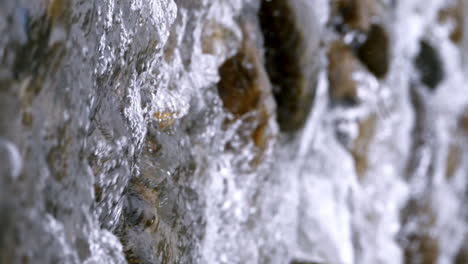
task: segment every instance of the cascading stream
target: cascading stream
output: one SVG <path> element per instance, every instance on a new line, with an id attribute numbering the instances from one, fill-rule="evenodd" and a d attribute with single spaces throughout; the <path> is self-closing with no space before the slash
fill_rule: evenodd
<path id="1" fill-rule="evenodd" d="M 467 0 L 178 0 L 39 0 L 4 0 L 0 2 L 0 224 L 0 263 L 274 263 L 283 264 L 468 263 L 468 219 L 465 204 L 468 198 L 468 88 L 466 55 L 468 50 Z"/>

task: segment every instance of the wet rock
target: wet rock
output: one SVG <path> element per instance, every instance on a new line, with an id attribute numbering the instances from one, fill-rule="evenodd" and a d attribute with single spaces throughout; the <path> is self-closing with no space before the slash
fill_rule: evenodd
<path id="1" fill-rule="evenodd" d="M 69 137 L 69 133 L 68 128 L 65 126 L 58 129 L 58 135 L 60 135 L 58 144 L 51 148 L 47 156 L 47 162 L 49 166 L 50 171 L 52 175 L 56 180 L 60 182 L 66 177 L 69 166 L 66 160 L 63 160 L 61 157 L 64 155 L 70 156 L 69 150 L 70 148 L 71 140 Z"/>
<path id="2" fill-rule="evenodd" d="M 439 253 L 439 247 L 437 239 L 429 234 L 424 234 L 420 235 L 412 235 L 408 238 L 410 243 L 405 247 L 405 263 L 421 263 L 434 264 L 438 263 L 437 261 Z"/>
<path id="3" fill-rule="evenodd" d="M 56 23 L 58 19 L 59 21 L 63 16 L 67 11 L 67 7 L 71 6 L 70 5 L 69 0 L 52 0 L 48 2 L 47 11 L 47 15 L 49 19 L 50 19 L 52 23 Z"/>
<path id="4" fill-rule="evenodd" d="M 176 119 L 176 115 L 177 114 L 166 111 L 164 112 L 155 112 L 153 115 L 154 119 L 155 118 L 158 123 L 158 128 L 162 130 L 166 130 L 167 129 L 173 125 Z"/>
<path id="5" fill-rule="evenodd" d="M 333 9 L 334 13 L 340 17 L 345 25 L 351 29 L 364 31 L 368 31 L 371 25 L 372 19 L 376 14 L 376 0 L 336 0 L 332 1 Z"/>
<path id="6" fill-rule="evenodd" d="M 36 88 L 42 84 L 47 74 L 54 74 L 58 72 L 61 61 L 65 55 L 67 34 L 64 25 L 54 26 L 52 21 L 45 15 L 30 21 L 29 20 L 27 25 L 28 37 L 28 41 L 21 45 L 14 48 L 18 50 L 14 61 L 13 72 L 15 79 L 20 80 L 24 80 L 30 78 L 30 85 Z M 69 16 L 59 16 L 64 19 Z M 49 67 L 42 67 L 46 65 Z"/>
<path id="7" fill-rule="evenodd" d="M 329 93 L 331 100 L 335 102 L 352 105 L 356 104 L 358 102 L 357 91 L 357 84 L 353 77 L 353 73 L 359 69 L 360 63 L 354 55 L 352 49 L 341 41 L 337 40 L 330 44 L 328 55 L 329 62 L 328 67 Z"/>
<path id="8" fill-rule="evenodd" d="M 459 167 L 462 160 L 462 154 L 463 154 L 462 150 L 458 144 L 452 143 L 449 147 L 446 163 L 446 168 L 445 175 L 448 180 L 452 178 L 456 171 Z"/>
<path id="9" fill-rule="evenodd" d="M 458 123 L 458 127 L 462 130 L 462 132 L 467 134 L 468 136 L 468 109 L 464 111 L 464 112 L 459 119 Z"/>
<path id="10" fill-rule="evenodd" d="M 273 91 L 277 106 L 277 113 L 278 122 L 282 131 L 291 132 L 298 130 L 303 126 L 314 98 L 316 79 L 316 68 L 319 37 L 318 32 L 314 27 L 316 23 L 307 4 L 301 1 L 290 1 L 282 0 L 274 1 L 262 0 L 259 13 L 259 17 L 264 38 L 265 54 L 265 63 L 268 74 L 273 85 Z"/>
<path id="11" fill-rule="evenodd" d="M 404 226 L 402 230 L 402 236 L 400 236 L 400 242 L 404 251 L 404 263 L 424 263 L 433 264 L 437 263 L 440 252 L 439 240 L 433 235 L 437 222 L 437 217 L 431 202 L 430 196 L 426 194 L 422 197 L 414 198 L 410 200 L 402 211 L 402 222 Z"/>
<path id="12" fill-rule="evenodd" d="M 25 111 L 22 115 L 22 122 L 23 126 L 27 128 L 31 128 L 33 126 L 34 118 L 31 112 Z"/>
<path id="13" fill-rule="evenodd" d="M 239 42 L 234 32 L 225 26 L 212 20 L 207 20 L 204 25 L 202 33 L 202 49 L 203 53 L 211 54 L 219 56 L 222 56 L 229 53 L 237 48 L 236 46 Z"/>
<path id="14" fill-rule="evenodd" d="M 373 24 L 370 28 L 366 41 L 358 48 L 357 53 L 359 58 L 366 67 L 372 73 L 378 78 L 384 78 L 388 72 L 390 61 L 390 42 L 388 34 L 382 26 L 377 24 Z"/>
<path id="15" fill-rule="evenodd" d="M 434 90 L 443 79 L 445 74 L 444 71 L 443 63 L 437 50 L 428 42 L 423 39 L 420 43 L 420 48 L 419 52 L 414 61 L 415 67 L 419 72 L 419 76 L 420 82 L 427 86 L 429 89 Z"/>
<path id="16" fill-rule="evenodd" d="M 448 209 L 457 210 L 466 187 L 456 183 L 464 181 L 465 142 L 447 142 L 447 127 L 462 101 L 465 78 L 446 53 L 456 54 L 463 45 L 441 46 L 440 60 L 457 74 L 445 73 L 450 85 L 440 98 L 421 96 L 412 111 L 407 92 L 412 72 L 404 67 L 395 70 L 388 79 L 390 39 L 396 43 L 392 58 L 403 66 L 411 64 L 412 43 L 418 43 L 421 35 L 447 45 L 444 28 L 430 25 L 437 8 L 422 1 L 401 1 L 385 0 L 273 0 L 256 1 L 178 0 L 84 1 L 54 0 L 32 1 L 0 0 L 0 139 L 0 165 L 0 263 L 317 263 L 392 263 L 391 257 L 404 252 L 406 262 L 432 262 L 456 251 L 443 243 L 449 236 L 467 228 Z M 315 100 L 314 116 L 308 119 L 314 95 L 318 60 L 328 50 L 328 68 L 320 68 L 328 78 L 330 102 L 357 106 L 327 108 L 328 100 Z M 457 201 L 446 208 L 416 202 L 430 200 L 430 195 L 416 196 L 402 213 L 402 243 L 395 245 L 394 233 L 401 223 L 394 219 L 406 198 L 421 189 L 437 194 L 437 202 Z M 455 42 L 463 42 L 463 12 L 450 10 L 445 22 L 455 23 L 450 37 Z M 336 115 L 349 122 L 349 141 L 340 145 L 332 126 Z M 285 133 L 301 131 L 306 119 L 308 125 L 304 133 L 288 133 L 295 140 L 277 143 L 277 122 Z M 468 133 L 468 118 L 461 118 L 459 133 Z M 411 176 L 405 181 L 404 165 L 409 154 Z M 458 263 L 466 263 L 466 246 L 459 250 Z M 366 185 L 355 185 L 354 168 L 360 180 L 367 174 Z M 330 20 L 339 22 L 338 34 L 325 24 Z M 369 172 L 370 151 L 379 157 Z M 407 21 L 426 26 L 427 34 Z M 380 4 L 385 6 L 385 18 L 378 15 Z M 449 100 L 460 96 L 453 105 L 441 100 Z M 414 145 L 410 143 L 412 125 L 414 129 Z M 319 262 L 311 256 L 327 257 Z M 405 37 L 405 26 L 412 26 Z M 434 78 L 434 70 L 425 75 Z"/>
<path id="17" fill-rule="evenodd" d="M 376 121 L 377 123 L 376 115 L 371 115 L 365 119 L 359 122 L 359 133 L 356 139 L 354 140 L 351 152 L 354 157 L 357 175 L 358 175 L 360 180 L 363 176 L 368 167 L 368 163 L 369 149 L 371 145 L 373 139 L 376 132 Z"/>
<path id="18" fill-rule="evenodd" d="M 455 264 L 463 264 L 468 263 L 468 237 L 465 237 L 465 239 L 455 258 Z"/>
<path id="19" fill-rule="evenodd" d="M 465 27 L 464 15 L 465 5 L 463 0 L 457 0 L 454 4 L 450 4 L 444 8 L 440 9 L 438 16 L 439 22 L 444 23 L 452 23 L 452 29 L 450 34 L 450 38 L 455 44 L 459 44 L 462 42 L 464 33 Z"/>
<path id="20" fill-rule="evenodd" d="M 260 98 L 263 87 L 258 84 L 258 70 L 253 64 L 252 57 L 246 58 L 244 53 L 240 53 L 229 59 L 220 67 L 220 73 L 221 79 L 218 85 L 218 90 L 224 106 L 228 111 L 239 117 L 251 111 L 256 110 L 260 102 Z M 269 85 L 267 82 L 262 85 Z"/>
<path id="21" fill-rule="evenodd" d="M 139 167 L 139 176 L 131 179 L 126 187 L 121 222 L 116 232 L 122 243 L 126 257 L 129 263 L 192 263 L 198 255 L 196 245 L 200 240 L 199 236 L 203 229 L 200 216 L 202 212 L 199 206 L 197 193 L 189 185 L 195 170 L 193 161 L 189 151 L 181 141 L 180 128 L 173 122 L 176 117 L 168 112 L 161 111 L 153 114 L 154 122 L 150 123 L 142 152 L 138 161 Z"/>
<path id="22" fill-rule="evenodd" d="M 128 194 L 126 196 L 125 212 L 124 213 L 125 222 L 120 231 L 120 239 L 125 247 L 124 252 L 129 263 L 151 263 L 157 260 L 156 246 L 152 244 L 151 237 L 161 237 L 163 236 L 159 231 L 160 220 L 157 213 L 158 211 L 159 196 L 156 191 L 156 187 L 151 185 L 145 177 L 140 179 L 133 179 L 129 184 Z M 158 252 L 163 255 L 160 259 L 160 263 L 168 263 L 169 259 L 168 255 L 173 253 L 170 249 L 166 252 Z M 166 244 L 170 244 L 174 241 L 166 241 Z M 138 248 L 142 246 L 144 248 Z"/>
<path id="23" fill-rule="evenodd" d="M 251 115 L 246 121 L 253 124 L 253 130 L 249 132 L 251 138 L 258 149 L 263 152 L 268 145 L 268 141 L 272 141 L 276 133 L 274 124 L 275 112 L 274 101 L 273 101 L 271 85 L 263 65 L 263 59 L 256 38 L 259 29 L 254 22 L 248 21 L 242 21 L 243 39 L 242 45 L 238 53 L 228 60 L 220 67 L 219 72 L 221 78 L 218 84 L 218 91 L 224 107 L 228 111 L 234 115 L 234 120 L 247 117 L 245 115 Z"/>

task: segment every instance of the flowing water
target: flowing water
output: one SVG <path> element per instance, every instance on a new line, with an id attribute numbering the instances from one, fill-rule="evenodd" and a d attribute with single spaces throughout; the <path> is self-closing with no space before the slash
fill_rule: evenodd
<path id="1" fill-rule="evenodd" d="M 0 245 L 0 263 L 320 263 L 345 264 L 404 263 L 468 263 L 467 197 L 468 193 L 468 25 L 466 0 L 263 0 L 0 0 Z"/>

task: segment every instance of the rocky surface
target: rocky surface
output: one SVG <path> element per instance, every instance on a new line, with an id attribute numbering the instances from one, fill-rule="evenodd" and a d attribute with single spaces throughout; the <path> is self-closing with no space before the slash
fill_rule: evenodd
<path id="1" fill-rule="evenodd" d="M 467 0 L 256 0 L 128 0 L 81 1 L 77 0 L 0 0 L 0 252 L 0 263 L 328 263 L 338 264 L 409 263 L 467 263 L 468 217 L 465 204 L 468 200 L 468 69 Z"/>

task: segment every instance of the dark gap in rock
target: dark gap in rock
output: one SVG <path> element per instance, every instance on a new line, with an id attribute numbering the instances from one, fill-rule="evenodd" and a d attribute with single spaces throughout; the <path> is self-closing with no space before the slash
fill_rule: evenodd
<path id="1" fill-rule="evenodd" d="M 464 264 L 468 263 L 468 236 L 466 236 L 464 241 L 455 258 L 455 264 Z"/>
<path id="2" fill-rule="evenodd" d="M 430 90 L 434 90 L 444 78 L 444 70 L 440 56 L 435 48 L 426 41 L 420 41 L 420 50 L 414 61 L 415 66 L 419 72 L 419 77 L 421 82 L 427 86 Z"/>
<path id="3" fill-rule="evenodd" d="M 25 75 L 32 74 L 38 74 L 40 66 L 47 63 L 49 58 L 47 57 L 49 49 L 48 44 L 51 31 L 47 18 L 44 16 L 36 21 L 28 21 L 26 25 L 28 33 L 28 41 L 23 45 L 16 47 L 18 56 L 16 56 L 13 68 L 14 74 L 17 79 L 21 78 Z"/>
<path id="4" fill-rule="evenodd" d="M 101 202 L 102 199 L 103 189 L 99 184 L 95 183 L 94 186 L 95 202 L 97 203 Z"/>
<path id="5" fill-rule="evenodd" d="M 308 48 L 307 37 L 301 28 L 303 26 L 299 18 L 292 1 L 281 0 L 279 1 L 267 1 L 262 1 L 259 13 L 259 18 L 264 39 L 265 53 L 265 61 L 266 69 L 273 86 L 273 92 L 277 105 L 277 118 L 281 131 L 292 132 L 297 130 L 303 127 L 313 100 L 315 91 L 314 84 L 310 82 L 308 72 L 310 69 L 301 63 L 305 60 L 314 59 L 312 58 L 307 58 Z"/>
<path id="6" fill-rule="evenodd" d="M 358 49 L 357 52 L 358 57 L 371 73 L 373 73 L 376 77 L 380 79 L 385 77 L 388 71 L 390 62 L 390 58 L 389 53 L 390 47 L 388 34 L 382 26 L 375 24 L 371 26 L 367 39 Z"/>

